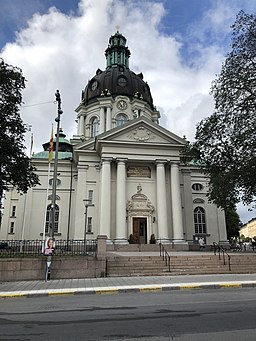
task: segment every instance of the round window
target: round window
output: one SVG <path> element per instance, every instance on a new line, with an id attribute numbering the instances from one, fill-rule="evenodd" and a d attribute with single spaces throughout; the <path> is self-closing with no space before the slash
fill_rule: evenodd
<path id="1" fill-rule="evenodd" d="M 123 87 L 125 87 L 127 85 L 127 81 L 125 77 L 119 77 L 117 81 L 118 86 Z"/>
<path id="2" fill-rule="evenodd" d="M 203 185 L 199 183 L 195 183 L 192 185 L 192 189 L 198 191 L 199 191 L 203 189 Z"/>

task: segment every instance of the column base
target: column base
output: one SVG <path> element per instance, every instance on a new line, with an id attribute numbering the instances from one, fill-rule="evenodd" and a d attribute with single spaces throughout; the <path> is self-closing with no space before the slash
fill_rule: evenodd
<path id="1" fill-rule="evenodd" d="M 107 245 L 113 245 L 113 240 L 109 239 L 107 239 L 106 242 Z"/>
<path id="2" fill-rule="evenodd" d="M 188 242 L 186 240 L 182 239 L 172 239 L 172 243 L 177 244 L 188 244 Z"/>
<path id="3" fill-rule="evenodd" d="M 162 238 L 160 239 L 156 239 L 156 243 L 158 244 L 162 243 L 160 244 L 172 244 L 172 243 L 171 239 L 166 238 Z"/>
<path id="4" fill-rule="evenodd" d="M 127 239 L 123 238 L 118 238 L 113 240 L 114 245 L 125 245 L 129 244 Z"/>
<path id="5" fill-rule="evenodd" d="M 177 251 L 188 251 L 189 249 L 189 244 L 186 240 L 182 239 L 174 239 L 173 241 L 172 239 L 172 244 L 174 249 Z"/>

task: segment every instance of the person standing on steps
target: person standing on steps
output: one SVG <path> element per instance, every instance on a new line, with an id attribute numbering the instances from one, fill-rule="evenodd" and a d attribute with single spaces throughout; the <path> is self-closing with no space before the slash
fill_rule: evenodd
<path id="1" fill-rule="evenodd" d="M 203 238 L 201 236 L 199 239 L 199 249 L 200 251 L 204 251 L 205 249 L 205 243 Z"/>

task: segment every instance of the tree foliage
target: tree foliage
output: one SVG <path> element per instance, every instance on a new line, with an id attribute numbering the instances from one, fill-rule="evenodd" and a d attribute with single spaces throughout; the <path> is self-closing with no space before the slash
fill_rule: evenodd
<path id="1" fill-rule="evenodd" d="M 244 204 L 250 204 L 255 200 L 256 190 L 256 15 L 247 14 L 242 11 L 238 13 L 235 23 L 232 26 L 232 47 L 231 51 L 227 56 L 220 73 L 213 82 L 211 90 L 215 103 L 214 113 L 209 117 L 203 120 L 198 124 L 196 134 L 196 141 L 194 146 L 198 151 L 200 155 L 199 159 L 203 160 L 205 170 L 210 178 L 210 183 L 209 200 L 226 209 L 233 206 L 241 200 Z"/>
<path id="2" fill-rule="evenodd" d="M 239 215 L 238 214 L 235 209 L 236 208 L 227 208 L 225 212 L 226 227 L 227 231 L 227 236 L 228 240 L 232 240 L 230 239 L 235 237 L 235 238 L 239 237 L 240 221 Z"/>
<path id="3" fill-rule="evenodd" d="M 29 157 L 25 154 L 24 139 L 24 135 L 27 129 L 20 116 L 20 106 L 22 102 L 22 91 L 25 87 L 25 78 L 23 77 L 21 69 L 12 66 L 5 63 L 3 59 L 0 59 L 0 198 L 1 198 L 4 190 L 8 190 L 9 186 L 11 185 L 15 186 L 17 190 L 25 193 L 31 187 L 39 183 L 38 176 L 34 173 L 35 169 L 30 163 Z"/>

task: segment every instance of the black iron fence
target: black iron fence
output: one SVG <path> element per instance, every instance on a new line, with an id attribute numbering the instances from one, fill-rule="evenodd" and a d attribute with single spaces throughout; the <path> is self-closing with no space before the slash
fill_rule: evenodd
<path id="1" fill-rule="evenodd" d="M 0 240 L 0 257 L 37 256 L 43 255 L 44 251 L 45 243 L 41 240 Z M 67 256 L 86 255 L 95 256 L 97 249 L 97 240 L 54 240 L 54 250 L 53 254 L 59 256 Z"/>

